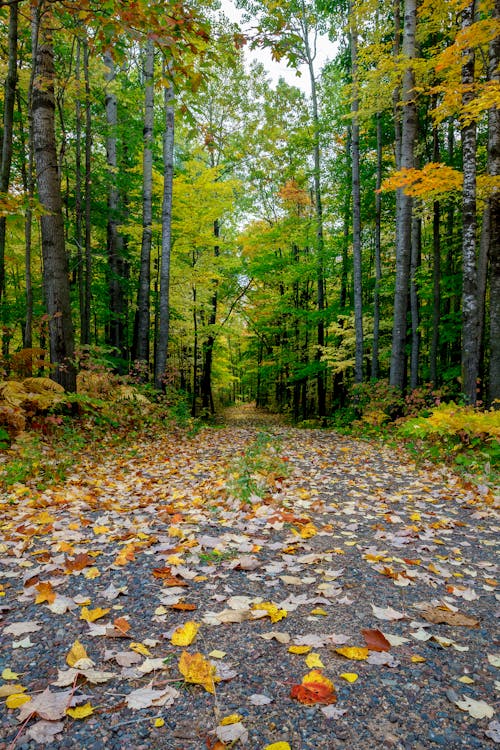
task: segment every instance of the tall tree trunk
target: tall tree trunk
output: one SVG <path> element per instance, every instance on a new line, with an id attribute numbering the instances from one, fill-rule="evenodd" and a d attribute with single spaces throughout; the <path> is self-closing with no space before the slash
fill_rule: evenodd
<path id="1" fill-rule="evenodd" d="M 410 280 L 410 298 L 412 338 L 411 343 L 410 370 L 410 386 L 411 390 L 417 389 L 418 384 L 419 357 L 420 353 L 419 310 L 418 288 L 416 280 L 416 275 L 421 263 L 421 219 L 418 217 L 412 217 L 411 257 Z"/>
<path id="2" fill-rule="evenodd" d="M 440 236 L 441 208 L 439 200 L 434 200 L 433 205 L 433 293 L 432 318 L 432 326 L 430 352 L 430 379 L 434 387 L 438 388 L 438 356 L 440 344 L 441 296 L 441 240 Z M 434 126 L 433 133 L 433 162 L 440 162 L 439 135 L 438 128 Z"/>
<path id="3" fill-rule="evenodd" d="M 381 114 L 377 111 L 376 118 L 377 150 L 376 184 L 375 199 L 375 280 L 373 307 L 374 311 L 373 328 L 373 344 L 371 370 L 371 377 L 374 381 L 378 378 L 379 368 L 379 343 L 380 321 L 380 293 L 381 271 L 381 195 L 380 190 L 382 179 L 382 135 Z"/>
<path id="4" fill-rule="evenodd" d="M 349 251 L 350 239 L 351 217 L 351 196 L 348 188 L 346 185 L 343 213 L 343 232 L 342 255 L 341 283 L 340 294 L 340 307 L 343 311 L 348 305 L 349 297 Z M 348 125 L 346 135 L 346 146 L 345 151 L 346 165 L 346 169 L 352 173 L 352 163 L 351 152 L 352 146 L 351 125 Z"/>
<path id="5" fill-rule="evenodd" d="M 81 39 L 76 39 L 76 48 L 75 80 L 76 84 L 75 119 L 76 123 L 75 132 L 76 139 L 75 148 L 75 236 L 77 260 L 76 270 L 80 319 L 80 340 L 82 344 L 87 343 L 84 339 L 82 334 L 87 326 L 85 319 L 85 298 L 83 248 L 83 224 L 84 220 L 82 194 L 82 129 L 81 70 L 82 46 Z"/>
<path id="6" fill-rule="evenodd" d="M 477 399 L 477 381 L 479 370 L 479 344 L 478 340 L 479 328 L 476 247 L 477 218 L 476 213 L 476 152 L 477 146 L 476 123 L 472 122 L 462 126 L 461 135 L 463 160 L 462 237 L 462 349 L 461 358 L 462 380 L 462 391 L 468 403 L 475 404 Z M 475 55 L 473 49 L 466 49 L 463 54 L 461 81 L 462 85 L 462 104 L 467 105 L 474 97 L 473 87 L 475 78 Z M 475 0 L 471 1 L 462 12 L 462 30 L 466 32 L 474 22 Z"/>
<path id="7" fill-rule="evenodd" d="M 91 195 L 92 175 L 91 170 L 92 136 L 91 101 L 89 65 L 89 47 L 88 42 L 86 38 L 83 43 L 83 63 L 85 86 L 85 206 L 84 210 L 85 220 L 84 240 L 85 248 L 84 301 L 84 314 L 82 320 L 81 340 L 83 344 L 90 344 L 91 312 L 92 280 L 91 221 Z"/>
<path id="8" fill-rule="evenodd" d="M 115 77 L 115 66 L 110 52 L 106 51 L 104 58 L 106 68 L 105 79 L 108 84 L 105 99 L 105 104 L 107 127 L 106 148 L 108 172 L 108 210 L 107 233 L 108 277 L 109 315 L 106 340 L 109 345 L 115 347 L 123 357 L 126 353 L 125 330 L 126 301 L 123 286 L 123 269 L 124 239 L 119 229 L 122 219 L 122 208 L 117 178 L 119 165 L 117 149 L 118 143 L 117 133 L 118 127 L 118 107 L 117 98 L 113 90 L 112 83 Z"/>
<path id="9" fill-rule="evenodd" d="M 397 215 L 396 250 L 396 272 L 390 378 L 390 384 L 404 390 L 406 370 L 406 343 L 408 300 L 411 250 L 412 200 L 400 187 L 397 192 L 399 203 L 399 211 Z M 402 93 L 403 114 L 402 118 L 401 169 L 413 168 L 415 164 L 414 153 L 417 130 L 417 111 L 415 99 L 415 78 L 412 63 L 416 56 L 416 34 L 417 0 L 405 0 L 405 7 L 403 41 L 403 52 L 407 66 L 403 76 Z"/>
<path id="10" fill-rule="evenodd" d="M 202 408 L 205 410 L 210 410 L 211 415 L 215 413 L 214 403 L 212 389 L 212 378 L 213 352 L 215 341 L 214 329 L 217 318 L 218 295 L 217 288 L 217 280 L 213 281 L 214 287 L 212 297 L 210 303 L 210 311 L 208 323 L 210 331 L 203 345 L 203 364 L 201 384 Z M 220 237 L 220 224 L 218 220 L 214 221 L 214 236 L 217 242 Z M 217 243 L 214 247 L 214 258 L 218 258 L 220 253 L 220 248 Z"/>
<path id="11" fill-rule="evenodd" d="M 149 363 L 150 315 L 150 293 L 152 230 L 152 201 L 153 167 L 154 113 L 154 46 L 152 40 L 148 40 L 145 50 L 144 61 L 144 84 L 145 88 L 143 141 L 144 145 L 143 156 L 143 224 L 140 269 L 137 303 L 136 326 L 133 359 Z"/>
<path id="12" fill-rule="evenodd" d="M 363 324 L 362 301 L 362 265 L 361 232 L 360 163 L 360 138 L 358 112 L 359 108 L 358 93 L 358 43 L 356 22 L 352 21 L 350 36 L 353 92 L 351 108 L 352 122 L 352 186 L 353 240 L 353 278 L 354 300 L 355 334 L 355 383 L 361 383 L 363 379 Z M 354 19 L 353 7 L 350 3 L 350 16 Z"/>
<path id="13" fill-rule="evenodd" d="M 7 193 L 9 188 L 10 180 L 13 145 L 14 108 L 16 96 L 17 76 L 18 15 L 18 6 L 16 2 L 9 6 L 8 52 L 8 59 L 7 74 L 4 86 L 3 119 L 3 130 L 0 172 L 0 193 Z M 0 220 L 0 306 L 2 326 L 2 352 L 5 356 L 8 352 L 8 344 L 10 337 L 8 326 L 9 322 L 7 316 L 6 293 L 5 252 L 6 234 L 6 215 L 1 215 Z"/>
<path id="14" fill-rule="evenodd" d="M 489 246 L 490 270 L 490 358 L 489 381 L 489 403 L 495 402 L 496 409 L 500 409 L 500 190 L 495 188 L 489 200 L 490 237 Z M 500 173 L 500 108 L 492 107 L 489 112 L 488 155 L 488 170 L 491 175 L 498 177 Z M 490 79 L 498 83 L 500 79 L 500 36 L 490 43 L 489 56 L 489 69 Z M 500 0 L 495 0 L 493 16 L 496 20 L 500 21 Z"/>
<path id="15" fill-rule="evenodd" d="M 162 235 L 159 304 L 159 325 L 155 364 L 155 384 L 158 389 L 164 388 L 164 378 L 166 369 L 169 334 L 169 292 L 172 202 L 174 144 L 174 95 L 173 82 L 165 87 L 164 100 L 165 130 L 163 140 L 163 158 L 164 180 L 162 216 Z M 166 72 L 164 65 L 164 78 Z"/>
<path id="16" fill-rule="evenodd" d="M 33 132 L 36 172 L 39 200 L 45 211 L 40 219 L 42 248 L 44 292 L 49 320 L 50 356 L 54 366 L 53 378 L 69 391 L 74 391 L 76 387 L 76 373 L 73 361 L 74 349 L 74 335 L 71 315 L 68 264 L 65 245 L 60 179 L 57 166 L 57 155 L 54 122 L 55 107 L 54 86 L 55 77 L 54 52 L 51 31 L 52 20 L 50 12 L 46 8 L 40 24 L 40 37 L 36 55 L 36 69 L 33 94 Z"/>

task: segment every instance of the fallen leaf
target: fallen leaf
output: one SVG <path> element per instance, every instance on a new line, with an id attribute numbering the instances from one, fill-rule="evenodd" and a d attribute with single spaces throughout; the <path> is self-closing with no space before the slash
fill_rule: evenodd
<path id="1" fill-rule="evenodd" d="M 339 675 L 339 676 L 348 682 L 351 683 L 355 682 L 358 679 L 359 675 L 355 673 L 343 673 Z"/>
<path id="2" fill-rule="evenodd" d="M 18 673 L 13 672 L 10 668 L 6 668 L 2 671 L 1 676 L 3 680 L 15 680 L 19 679 L 20 674 Z"/>
<path id="3" fill-rule="evenodd" d="M 248 731 L 241 722 L 228 725 L 218 726 L 215 731 L 216 735 L 220 741 L 226 744 L 231 743 L 235 743 L 239 741 L 244 745 L 248 740 Z"/>
<path id="4" fill-rule="evenodd" d="M 173 687 L 168 687 L 160 689 L 153 689 L 151 681 L 147 686 L 134 690 L 125 697 L 125 701 L 128 707 L 135 710 L 139 710 L 148 708 L 152 706 L 171 706 L 180 693 Z"/>
<path id="5" fill-rule="evenodd" d="M 488 653 L 487 658 L 490 664 L 495 667 L 500 667 L 500 655 L 496 654 L 489 654 Z"/>
<path id="6" fill-rule="evenodd" d="M 193 655 L 185 651 L 181 655 L 178 663 L 178 667 L 186 682 L 194 684 L 200 684 L 210 693 L 215 694 L 215 684 L 221 680 L 216 673 L 216 667 L 204 658 L 202 654 L 198 652 Z"/>
<path id="7" fill-rule="evenodd" d="M 82 719 L 93 714 L 93 708 L 90 703 L 86 702 L 84 705 L 73 708 L 66 708 L 66 714 L 75 719 Z"/>
<path id="8" fill-rule="evenodd" d="M 50 721 L 57 721 L 65 716 L 65 712 L 70 699 L 71 691 L 66 691 L 58 693 L 52 693 L 48 687 L 41 693 L 32 697 L 32 700 L 21 707 L 18 717 L 18 721 L 22 723 L 31 715 L 37 715 L 41 718 Z"/>
<path id="9" fill-rule="evenodd" d="M 59 722 L 43 720 L 40 720 L 30 726 L 26 731 L 26 737 L 40 744 L 52 746 L 58 734 L 62 732 L 65 726 L 64 722 Z"/>
<path id="10" fill-rule="evenodd" d="M 66 662 L 70 667 L 74 667 L 77 662 L 82 659 L 88 659 L 87 653 L 83 645 L 77 640 L 76 640 L 66 656 Z"/>
<path id="11" fill-rule="evenodd" d="M 481 719 L 486 717 L 491 718 L 494 714 L 494 708 L 481 699 L 480 701 L 473 699 L 468 696 L 463 696 L 461 700 L 453 701 L 457 707 L 466 712 L 474 718 Z"/>
<path id="12" fill-rule="evenodd" d="M 291 653 L 300 655 L 309 653 L 312 649 L 312 646 L 301 646 L 293 645 L 288 648 L 288 651 Z"/>
<path id="13" fill-rule="evenodd" d="M 319 654 L 315 653 L 311 653 L 307 655 L 305 660 L 306 664 L 310 669 L 315 668 L 324 668 L 325 665 L 322 662 Z"/>
<path id="14" fill-rule="evenodd" d="M 129 644 L 129 648 L 133 651 L 144 656 L 152 656 L 152 655 L 148 648 L 141 643 L 135 642 L 133 642 Z"/>
<path id="15" fill-rule="evenodd" d="M 241 721 L 242 717 L 241 715 L 237 714 L 232 714 L 223 718 L 220 722 L 220 726 L 223 726 L 233 724 Z"/>
<path id="16" fill-rule="evenodd" d="M 177 628 L 172 635 L 171 640 L 171 644 L 178 646 L 189 646 L 194 640 L 201 625 L 193 621 L 187 621 L 184 625 Z"/>
<path id="17" fill-rule="evenodd" d="M 262 617 L 268 615 L 270 618 L 272 623 L 275 623 L 286 617 L 288 613 L 287 610 L 281 609 L 275 604 L 270 601 L 252 605 L 253 617 L 256 618 Z"/>
<path id="18" fill-rule="evenodd" d="M 406 618 L 404 614 L 391 608 L 392 607 L 381 608 L 371 604 L 372 609 L 374 614 L 378 619 L 390 621 L 398 620 Z"/>
<path id="19" fill-rule="evenodd" d="M 364 660 L 368 658 L 369 654 L 368 648 L 360 647 L 338 647 L 334 651 L 347 658 L 353 660 Z"/>
<path id="20" fill-rule="evenodd" d="M 274 701 L 266 695 L 260 694 L 252 694 L 249 698 L 249 702 L 253 705 L 258 706 L 267 705 Z"/>
<path id="21" fill-rule="evenodd" d="M 485 729 L 485 735 L 491 739 L 496 743 L 500 743 L 500 722 L 495 720 L 489 723 L 487 731 Z"/>
<path id="22" fill-rule="evenodd" d="M 89 622 L 93 622 L 103 617 L 110 612 L 110 608 L 100 608 L 98 607 L 90 610 L 85 605 L 81 610 L 80 619 Z"/>
<path id="23" fill-rule="evenodd" d="M 56 597 L 56 593 L 53 588 L 50 582 L 39 582 L 35 587 L 38 593 L 35 599 L 36 604 L 42 603 L 46 601 L 50 604 L 52 604 Z"/>
<path id="24" fill-rule="evenodd" d="M 31 696 L 27 695 L 23 693 L 16 693 L 9 695 L 6 699 L 5 703 L 7 708 L 12 709 L 18 708 L 31 700 Z"/>
<path id="25" fill-rule="evenodd" d="M 368 649 L 372 651 L 377 651 L 381 652 L 390 650 L 391 646 L 390 642 L 385 637 L 381 631 L 377 629 L 363 629 L 362 632 L 364 638 Z"/>
<path id="26" fill-rule="evenodd" d="M 37 621 L 25 621 L 19 622 L 12 623 L 3 629 L 3 633 L 6 634 L 17 636 L 23 635 L 27 633 L 31 633 L 36 632 L 41 630 L 42 628 Z"/>
<path id="27" fill-rule="evenodd" d="M 288 742 L 278 742 L 265 746 L 264 750 L 291 750 L 291 748 Z"/>
<path id="28" fill-rule="evenodd" d="M 429 607 L 421 612 L 422 617 L 429 622 L 436 624 L 444 623 L 453 626 L 464 626 L 474 628 L 479 627 L 480 621 L 473 617 L 457 612 L 451 611 L 442 607 Z"/>

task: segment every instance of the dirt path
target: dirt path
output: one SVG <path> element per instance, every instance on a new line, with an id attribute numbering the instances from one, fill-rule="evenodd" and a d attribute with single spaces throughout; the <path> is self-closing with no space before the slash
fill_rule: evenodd
<path id="1" fill-rule="evenodd" d="M 204 429 L 191 438 L 181 433 L 137 445 L 133 451 L 100 462 L 98 456 L 81 467 L 62 487 L 41 494 L 20 486 L 3 499 L 1 551 L 2 580 L 0 649 L 3 701 L 12 685 L 32 699 L 21 707 L 1 709 L 0 747 L 135 750 L 185 750 L 244 746 L 259 750 L 278 742 L 277 750 L 332 750 L 336 748 L 418 750 L 425 748 L 492 748 L 499 739 L 498 713 L 494 715 L 499 660 L 496 543 L 499 527 L 490 496 L 445 473 L 420 469 L 386 449 L 319 430 L 295 430 L 248 408 L 228 412 L 225 427 Z M 83 714 L 83 719 L 64 713 L 71 704 Z"/>

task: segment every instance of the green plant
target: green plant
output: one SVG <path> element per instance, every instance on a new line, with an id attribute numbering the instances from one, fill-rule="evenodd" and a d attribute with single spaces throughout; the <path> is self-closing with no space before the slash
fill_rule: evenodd
<path id="1" fill-rule="evenodd" d="M 248 447 L 242 456 L 234 460 L 231 466 L 231 471 L 228 483 L 229 492 L 245 503 L 249 503 L 252 496 L 263 497 L 268 494 L 277 478 L 288 476 L 288 465 L 279 455 L 277 438 L 269 433 L 259 432 L 254 440 Z"/>

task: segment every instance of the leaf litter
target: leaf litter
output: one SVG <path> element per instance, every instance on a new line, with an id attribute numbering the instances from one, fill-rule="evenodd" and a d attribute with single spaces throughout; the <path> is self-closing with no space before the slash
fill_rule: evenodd
<path id="1" fill-rule="evenodd" d="M 263 422 L 261 429 L 237 420 L 220 430 L 202 430 L 194 439 L 180 433 L 137 445 L 133 456 L 118 456 L 100 464 L 87 458 L 64 485 L 44 491 L 16 488 L 1 498 L 3 519 L 0 546 L 3 586 L 0 600 L 3 712 L 0 747 L 8 747 L 21 737 L 56 748 L 62 737 L 73 738 L 71 747 L 106 747 L 144 746 L 248 747 L 335 748 L 350 743 L 361 749 L 377 746 L 388 727 L 409 747 L 420 738 L 427 747 L 438 737 L 451 746 L 467 736 L 471 747 L 487 747 L 499 741 L 493 706 L 500 662 L 495 652 L 495 619 L 498 615 L 497 568 L 493 547 L 499 527 L 490 491 L 466 483 L 446 471 L 413 466 L 387 449 L 318 430 L 297 430 Z M 259 478 L 260 495 L 242 498 L 234 490 L 235 456 L 243 456 L 263 431 L 274 470 Z M 356 661 L 356 672 L 345 671 L 349 659 Z M 460 680 L 462 694 L 452 689 Z"/>

